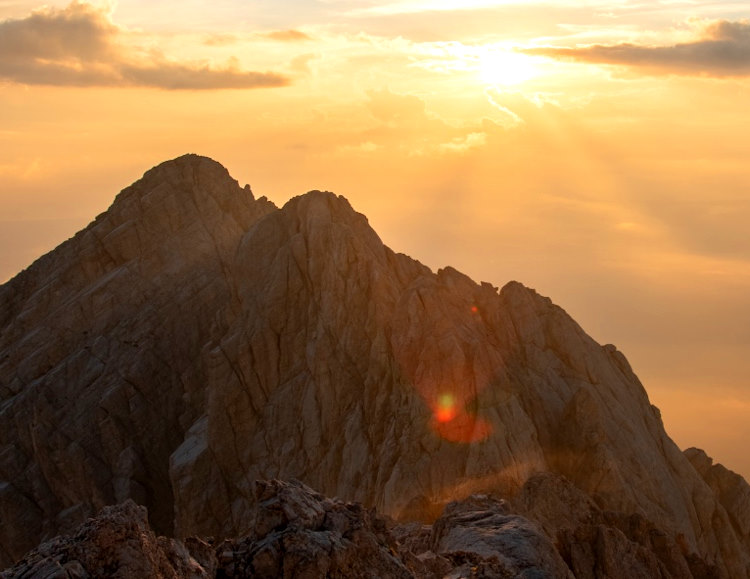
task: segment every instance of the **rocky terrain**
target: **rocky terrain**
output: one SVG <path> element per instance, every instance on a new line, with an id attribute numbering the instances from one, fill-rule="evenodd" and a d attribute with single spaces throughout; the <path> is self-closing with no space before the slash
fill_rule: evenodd
<path id="1" fill-rule="evenodd" d="M 344 198 L 317 190 L 291 200 L 281 208 L 239 186 L 221 165 L 204 157 L 189 155 L 161 164 L 118 195 L 110 209 L 82 231 L 0 288 L 0 569 L 21 560 L 8 576 L 137 576 L 145 568 L 151 576 L 240 576 L 251 568 L 260 576 L 321 576 L 726 577 L 750 577 L 750 489 L 744 480 L 694 448 L 682 453 L 665 433 L 660 416 L 623 355 L 613 346 L 596 344 L 567 314 L 548 299 L 514 281 L 499 289 L 447 268 L 435 272 L 406 256 L 392 252 Z M 297 514 L 265 529 L 263 505 L 290 492 L 314 515 Z M 272 481 L 297 479 L 336 501 L 298 484 Z M 308 549 L 304 565 L 289 555 Z"/>
<path id="2" fill-rule="evenodd" d="M 105 507 L 97 517 L 88 521 L 68 536 L 59 536 L 39 546 L 11 568 L 0 574 L 3 579 L 83 579 L 88 577 L 155 578 L 333 577 L 400 578 L 440 579 L 447 578 L 589 578 L 606 577 L 611 579 L 717 577 L 722 573 L 695 554 L 686 555 L 683 546 L 639 516 L 603 512 L 560 475 L 537 474 L 524 486 L 517 504 L 489 495 L 472 495 L 461 501 L 449 503 L 440 517 L 431 525 L 416 522 L 397 524 L 360 504 L 325 498 L 300 482 L 256 481 L 255 500 L 245 532 L 239 538 L 223 539 L 190 537 L 183 541 L 156 536 L 148 524 L 146 510 L 129 499 L 120 505 Z M 533 504 L 544 523 L 537 522 L 516 513 Z M 557 513 L 539 511 L 537 504 L 548 505 L 554 496 Z"/>

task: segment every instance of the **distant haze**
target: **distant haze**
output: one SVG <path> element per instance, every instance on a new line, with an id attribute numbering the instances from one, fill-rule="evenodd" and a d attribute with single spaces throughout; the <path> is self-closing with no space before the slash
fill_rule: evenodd
<path id="1" fill-rule="evenodd" d="M 347 197 L 357 210 L 366 214 L 387 245 L 436 269 L 449 264 L 475 278 L 499 285 L 516 278 L 564 307 L 597 341 L 614 343 L 624 352 L 662 414 L 668 431 L 681 447 L 699 446 L 728 467 L 750 477 L 750 462 L 743 444 L 750 438 L 750 238 L 750 155 L 748 97 L 750 86 L 750 14 L 746 2 L 641 4 L 627 1 L 559 2 L 482 1 L 429 3 L 411 0 L 270 3 L 226 0 L 211 5 L 131 0 L 115 4 L 48 2 L 46 6 L 25 1 L 0 4 L 0 278 L 9 278 L 104 211 L 117 193 L 156 163 L 190 151 L 210 156 L 224 164 L 235 178 L 279 204 L 310 189 L 327 189 Z"/>

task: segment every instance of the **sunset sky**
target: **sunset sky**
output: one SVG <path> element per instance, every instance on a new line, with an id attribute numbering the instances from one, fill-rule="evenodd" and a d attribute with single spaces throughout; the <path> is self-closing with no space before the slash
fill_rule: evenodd
<path id="1" fill-rule="evenodd" d="M 636 0 L 549 1 L 489 0 L 213 0 L 129 0 L 83 3 L 0 0 L 0 281 L 6 280 L 81 228 L 109 206 L 116 193 L 157 163 L 192 151 L 223 163 L 235 178 L 279 204 L 310 189 L 327 189 L 346 196 L 358 211 L 365 213 L 386 244 L 436 269 L 449 264 L 475 278 L 500 286 L 513 278 L 539 291 L 567 310 L 599 343 L 615 343 L 626 355 L 664 417 L 667 430 L 681 447 L 698 446 L 733 470 L 750 475 L 750 241 L 750 7 L 746 1 Z"/>

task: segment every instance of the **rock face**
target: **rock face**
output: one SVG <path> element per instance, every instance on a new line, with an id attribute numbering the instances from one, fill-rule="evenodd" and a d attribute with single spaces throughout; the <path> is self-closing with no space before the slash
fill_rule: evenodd
<path id="1" fill-rule="evenodd" d="M 110 209 L 80 233 L 0 288 L 0 561 L 9 564 L 41 540 L 69 530 L 106 505 L 131 499 L 146 506 L 155 532 L 180 538 L 195 535 L 230 537 L 245 534 L 256 506 L 255 479 L 298 479 L 329 495 L 355 500 L 399 519 L 435 519 L 447 502 L 484 492 L 515 500 L 538 473 L 558 473 L 567 481 L 535 516 L 550 519 L 542 537 L 560 547 L 558 559 L 577 574 L 598 557 L 595 547 L 613 544 L 635 555 L 652 528 L 681 553 L 644 564 L 648 570 L 700 561 L 720 576 L 745 577 L 750 570 L 750 539 L 744 515 L 750 496 L 746 487 L 674 446 L 625 357 L 612 346 L 599 346 L 558 306 L 515 281 L 498 290 L 486 282 L 479 285 L 450 267 L 436 273 L 406 256 L 393 253 L 343 197 L 317 191 L 295 198 L 279 209 L 238 186 L 221 165 L 193 154 L 160 165 L 118 196 Z M 571 498 L 593 518 L 567 528 L 558 523 Z M 622 516 L 640 516 L 633 531 Z M 590 545 L 584 555 L 573 549 L 576 544 Z"/>
<path id="2" fill-rule="evenodd" d="M 412 577 L 411 573 L 394 552 L 396 544 L 386 527 L 384 520 L 358 503 L 346 503 L 325 498 L 297 481 L 287 483 L 275 481 L 256 481 L 256 506 L 252 511 L 252 531 L 240 541 L 225 541 L 218 549 L 219 568 L 224 577 L 255 577 L 272 579 L 279 577 L 321 577 L 342 578 L 355 577 L 401 579 Z"/>
<path id="3" fill-rule="evenodd" d="M 109 210 L 75 236 L 0 288 L 0 517 L 4 523 L 0 538 L 0 560 L 10 562 L 44 538 L 72 528 L 105 506 L 131 498 L 147 507 L 156 530 L 166 534 L 173 528 L 174 504 L 169 475 L 169 455 L 184 441 L 184 433 L 202 411 L 205 395 L 205 367 L 197 363 L 217 318 L 233 307 L 233 284 L 227 273 L 240 237 L 255 221 L 275 208 L 268 200 L 254 200 L 250 191 L 241 189 L 223 167 L 205 158 L 189 156 L 150 170 L 140 181 L 123 191 Z"/>
<path id="4" fill-rule="evenodd" d="M 596 503 L 564 477 L 549 472 L 532 476 L 512 502 L 514 510 L 540 525 L 547 536 L 552 537 L 559 553 L 575 577 L 594 579 L 600 577 L 615 579 L 666 577 L 681 578 L 720 576 L 718 569 L 709 565 L 696 553 L 690 552 L 682 536 L 674 536 L 659 528 L 639 514 L 608 511 L 598 507 Z"/>
<path id="5" fill-rule="evenodd" d="M 341 579 L 355 577 L 378 579 L 406 579 L 414 576 L 394 552 L 396 544 L 383 519 L 357 504 L 327 499 L 299 482 L 258 481 L 250 531 L 246 536 L 214 545 L 194 536 L 183 542 L 156 536 L 146 522 L 146 509 L 135 505 L 131 500 L 114 507 L 107 507 L 95 518 L 84 524 L 71 536 L 54 538 L 30 553 L 19 563 L 2 574 L 3 579 L 27 578 L 48 579 L 64 577 L 174 578 L 196 579 L 212 577 L 233 578 L 326 577 Z"/>
<path id="6" fill-rule="evenodd" d="M 537 526 L 521 516 L 511 514 L 502 502 L 483 495 L 474 495 L 463 501 L 449 504 L 441 518 L 433 526 L 431 538 L 433 551 L 454 561 L 463 559 L 469 567 L 483 565 L 485 575 L 516 577 L 551 577 L 568 578 L 573 576 L 550 540 Z"/>
<path id="7" fill-rule="evenodd" d="M 514 507 L 505 500 L 478 494 L 448 505 L 434 525 L 406 524 L 394 525 L 363 505 L 324 497 L 298 481 L 257 481 L 248 532 L 242 537 L 220 541 L 191 537 L 182 541 L 156 536 L 146 521 L 146 508 L 136 506 L 130 499 L 115 507 L 105 507 L 97 517 L 89 520 L 68 536 L 60 536 L 39 546 L 1 575 L 2 579 L 84 579 L 89 577 L 220 578 L 370 578 L 374 579 L 515 578 L 681 578 L 717 576 L 717 570 L 696 557 L 687 562 L 673 541 L 636 516 L 620 518 L 613 513 L 602 513 L 562 476 L 546 474 L 535 476 L 524 488 L 518 506 L 533 504 L 545 526 L 513 512 Z M 547 506 L 555 495 L 574 499 L 564 503 L 573 515 L 558 531 L 557 541 L 550 540 L 549 525 L 561 511 L 541 513 L 538 502 Z M 585 502 L 590 509 L 577 510 Z"/>
<path id="8" fill-rule="evenodd" d="M 182 543 L 162 537 L 157 538 L 146 519 L 146 510 L 129 499 L 122 504 L 104 508 L 95 519 L 90 519 L 69 536 L 59 536 L 39 546 L 16 565 L 1 574 L 3 579 L 20 578 L 49 579 L 102 577 L 171 579 L 212 577 L 188 551 Z"/>

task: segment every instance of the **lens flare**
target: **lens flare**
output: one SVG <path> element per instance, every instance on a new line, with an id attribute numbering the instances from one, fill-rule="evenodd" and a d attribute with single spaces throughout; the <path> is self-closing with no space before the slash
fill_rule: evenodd
<path id="1" fill-rule="evenodd" d="M 451 421 L 445 422 L 440 422 L 438 418 L 433 424 L 433 430 L 439 437 L 447 441 L 455 443 L 467 444 L 480 442 L 487 439 L 491 434 L 493 429 L 490 423 L 482 418 L 470 415 L 466 413 L 456 414 L 456 416 Z"/>
<path id="2" fill-rule="evenodd" d="M 439 396 L 437 407 L 435 414 L 437 420 L 442 423 L 449 422 L 455 418 L 457 414 L 455 397 L 449 393 L 445 393 Z"/>
<path id="3" fill-rule="evenodd" d="M 456 443 L 468 443 L 479 442 L 486 439 L 492 433 L 492 427 L 487 421 L 468 412 L 465 407 L 466 400 L 461 401 L 456 392 L 443 392 L 437 396 L 432 406 L 433 410 L 432 429 L 442 439 Z"/>
<path id="4" fill-rule="evenodd" d="M 426 412 L 420 412 L 420 421 L 439 439 L 456 444 L 468 444 L 479 443 L 490 438 L 495 430 L 494 422 L 486 414 L 492 401 L 481 397 L 483 392 L 496 381 L 503 362 L 500 356 L 490 355 L 486 357 L 475 351 L 475 334 L 483 320 L 481 301 L 475 296 L 466 296 L 455 310 L 457 315 L 446 320 L 437 330 L 424 335 L 418 335 L 394 345 L 394 353 L 403 376 L 423 401 Z M 420 311 L 426 306 L 419 293 L 415 292 L 402 305 L 409 312 L 407 319 L 411 320 L 412 312 Z"/>

